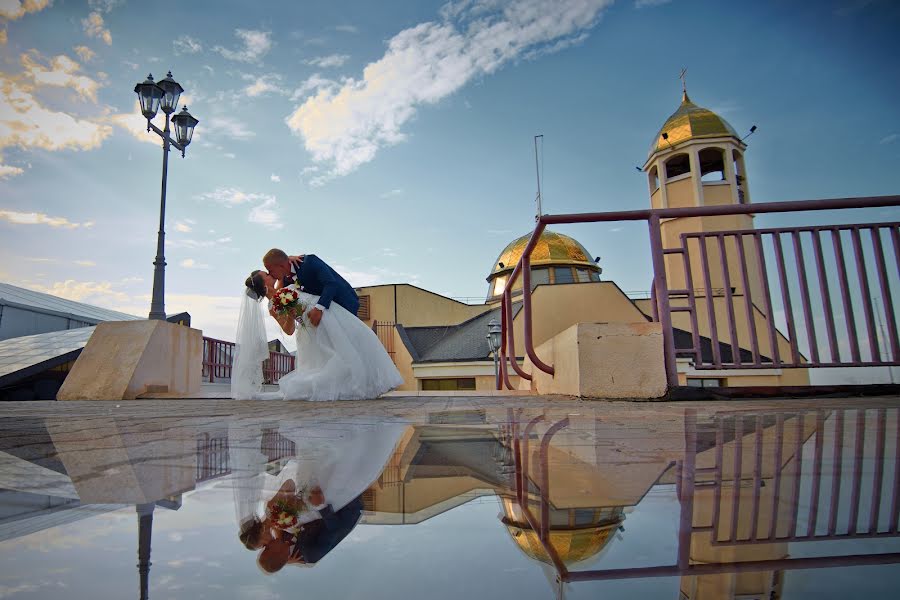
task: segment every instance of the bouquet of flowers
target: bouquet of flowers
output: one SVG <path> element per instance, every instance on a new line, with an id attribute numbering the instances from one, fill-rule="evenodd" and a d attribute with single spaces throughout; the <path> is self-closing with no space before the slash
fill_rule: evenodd
<path id="1" fill-rule="evenodd" d="M 299 296 L 296 290 L 290 287 L 277 289 L 273 298 L 273 308 L 275 313 L 281 315 L 288 315 L 297 322 L 300 327 L 306 327 L 302 316 L 308 311 L 308 306 L 299 300 Z"/>

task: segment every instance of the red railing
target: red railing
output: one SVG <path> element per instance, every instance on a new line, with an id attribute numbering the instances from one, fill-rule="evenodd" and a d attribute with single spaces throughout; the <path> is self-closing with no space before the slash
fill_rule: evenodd
<path id="1" fill-rule="evenodd" d="M 203 337 L 203 368 L 202 372 L 203 380 L 213 383 L 230 381 L 235 348 L 235 343 L 212 338 Z M 269 384 L 276 384 L 282 376 L 294 370 L 295 360 L 293 354 L 274 352 L 270 352 L 269 358 L 262 363 L 264 383 Z"/>
<path id="2" fill-rule="evenodd" d="M 888 223 L 693 233 L 684 235 L 681 248 L 663 248 L 660 225 L 662 219 L 868 208 L 900 206 L 900 196 L 890 196 L 660 209 L 541 216 L 519 262 L 511 273 L 501 300 L 500 388 L 514 389 L 509 378 L 509 367 L 524 380 L 532 377 L 517 363 L 513 330 L 512 291 L 518 277 L 523 276 L 522 295 L 523 343 L 526 355 L 537 369 L 552 375 L 555 369 L 538 358 L 533 344 L 530 269 L 531 254 L 547 225 L 625 221 L 647 221 L 654 277 L 652 288 L 652 316 L 662 325 L 666 374 L 670 388 L 678 385 L 676 353 L 693 353 L 696 369 L 900 365 L 900 345 L 890 280 L 900 266 L 900 223 Z M 707 301 L 712 359 L 703 359 L 697 322 L 698 308 L 691 278 L 688 240 L 699 241 L 705 293 L 714 296 L 707 252 L 711 246 L 727 257 L 726 238 L 753 238 L 759 267 L 759 280 L 763 288 L 770 346 L 767 357 L 760 352 L 758 332 L 753 324 L 753 297 L 743 298 L 750 329 L 751 360 L 743 360 L 734 312 L 735 300 L 727 271 L 723 276 L 728 285 L 720 286 L 728 312 L 726 340 L 731 342 L 731 361 L 722 361 L 717 317 Z M 807 274 L 812 271 L 801 235 L 809 232 L 822 304 L 829 343 L 829 361 L 821 358 L 812 306 L 820 300 L 811 296 Z M 850 343 L 849 360 L 840 355 L 834 325 L 839 321 L 830 298 L 832 286 L 839 286 Z M 693 348 L 675 348 L 672 312 L 690 312 Z M 667 281 L 665 257 L 669 255 L 681 255 L 686 265 L 686 289 L 670 289 Z M 771 237 L 781 296 L 780 306 L 773 303 L 762 240 L 767 235 Z M 859 288 L 850 289 L 840 232 L 849 232 Z M 831 232 L 837 278 L 827 279 L 827 263 L 822 257 L 822 232 Z M 856 333 L 857 311 L 852 300 L 862 305 L 869 356 L 860 355 Z M 744 243 L 738 243 L 735 249 L 745 289 L 756 273 L 747 273 L 748 259 Z M 876 321 L 883 315 L 887 324 L 890 352 L 879 352 Z M 796 270 L 788 272 L 781 237 L 787 235 L 794 244 Z M 804 319 L 797 319 L 790 286 L 798 285 Z M 883 309 L 873 310 L 870 280 L 877 280 Z M 788 336 L 779 336 L 774 320 L 777 308 L 782 308 Z M 798 324 L 807 336 L 809 357 L 803 356 L 798 344 Z M 862 232 L 868 232 L 874 264 L 866 261 Z M 790 359 L 781 356 L 778 347 L 780 339 L 790 344 Z M 889 237 L 893 252 L 884 251 Z M 685 299 L 688 305 L 678 305 L 679 299 Z"/>

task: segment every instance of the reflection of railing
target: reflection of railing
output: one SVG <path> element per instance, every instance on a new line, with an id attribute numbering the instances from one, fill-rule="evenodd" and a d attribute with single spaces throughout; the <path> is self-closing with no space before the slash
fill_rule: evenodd
<path id="1" fill-rule="evenodd" d="M 261 451 L 266 457 L 269 462 L 275 461 L 296 455 L 296 444 L 288 438 L 284 436 L 274 429 L 263 429 L 261 443 Z"/>
<path id="2" fill-rule="evenodd" d="M 204 433 L 197 438 L 197 459 L 195 481 L 200 482 L 210 480 L 230 473 L 229 460 L 229 447 L 227 434 L 212 437 L 209 433 Z"/>
<path id="3" fill-rule="evenodd" d="M 235 343 L 211 338 L 203 337 L 203 369 L 202 374 L 203 380 L 211 383 L 226 381 L 230 381 L 233 361 L 236 347 Z M 270 352 L 269 358 L 262 362 L 264 384 L 276 384 L 281 377 L 294 369 L 294 356 L 288 353 Z"/>
<path id="4" fill-rule="evenodd" d="M 865 409 L 833 411 L 831 418 L 833 428 L 826 429 L 827 411 L 819 410 L 812 414 L 778 414 L 768 418 L 768 429 L 774 428 L 774 440 L 763 440 L 766 415 L 760 414 L 716 419 L 716 462 L 713 478 L 715 493 L 712 523 L 712 544 L 730 545 L 898 536 L 898 509 L 900 501 L 900 460 L 896 460 L 892 478 L 884 471 L 888 410 L 883 408 L 875 411 L 874 420 Z M 751 503 L 748 521 L 738 527 L 738 517 L 742 512 L 740 487 L 748 487 Z M 722 491 L 731 488 L 730 520 L 722 522 L 723 507 Z M 725 434 L 732 429 L 734 437 L 728 449 L 734 456 L 729 466 L 723 455 Z M 762 485 L 774 486 L 769 506 L 761 506 Z M 805 466 L 801 458 L 805 442 L 813 446 L 812 464 Z M 849 466 L 851 486 L 849 493 L 842 481 L 845 465 Z M 744 455 L 752 451 L 751 474 L 744 471 Z M 780 509 L 785 491 L 790 493 L 787 516 Z M 825 448 L 825 436 L 829 430 L 834 442 Z M 890 503 L 883 502 L 883 491 L 890 491 Z M 872 464 L 867 464 L 866 454 L 874 449 Z M 789 448 L 785 443 L 786 432 L 794 438 Z M 801 485 L 804 478 L 810 480 L 808 490 Z M 896 410 L 898 427 L 900 432 L 900 410 Z M 853 426 L 846 426 L 847 417 L 852 417 Z M 725 470 L 731 470 L 730 477 L 722 477 Z M 813 427 L 811 437 L 806 438 L 808 428 Z M 862 505 L 865 498 L 869 499 L 868 507 Z M 752 427 L 744 429 L 748 420 Z"/>
<path id="5" fill-rule="evenodd" d="M 514 449 L 516 502 L 556 570 L 561 592 L 564 583 L 593 580 L 706 575 L 713 574 L 900 563 L 899 552 L 717 562 L 691 562 L 692 542 L 722 531 L 718 524 L 724 523 L 730 537 L 712 540 L 714 546 L 738 546 L 748 543 L 778 545 L 783 543 L 869 537 L 883 538 L 900 536 L 897 526 L 900 508 L 900 440 L 896 441 L 890 503 L 881 504 L 887 476 L 884 471 L 888 423 L 898 422 L 893 438 L 900 432 L 900 409 L 894 409 L 897 418 L 888 418 L 888 409 L 876 409 L 874 419 L 874 463 L 870 494 L 864 482 L 866 439 L 872 420 L 863 409 L 853 410 L 815 411 L 805 417 L 802 412 L 731 415 L 718 419 L 713 430 L 698 426 L 696 409 L 684 410 L 684 456 L 675 463 L 676 497 L 680 505 L 676 559 L 675 564 L 598 570 L 570 571 L 549 540 L 549 450 L 553 435 L 569 425 L 568 418 L 543 427 L 537 465 L 529 466 L 529 438 L 545 416 L 534 417 L 523 428 L 520 423 L 521 410 L 509 409 L 507 428 Z M 804 445 L 812 438 L 811 496 L 816 499 L 825 492 L 822 477 L 828 460 L 823 451 L 826 420 L 833 419 L 834 447 L 839 456 L 833 458 L 828 509 L 820 513 L 817 501 L 800 495 Z M 725 521 L 718 506 L 726 506 L 723 495 L 726 488 L 736 497 L 749 490 L 751 509 L 740 514 L 740 500 L 731 500 L 733 510 Z M 705 522 L 703 505 L 695 512 L 695 497 L 708 491 L 712 478 L 714 496 L 712 526 Z M 846 414 L 854 412 L 853 452 L 843 457 L 839 450 L 848 440 L 844 433 Z M 753 438 L 750 473 L 744 476 L 744 421 L 754 424 L 746 433 Z M 853 463 L 849 496 L 842 497 L 840 478 L 843 462 Z M 714 466 L 696 467 L 698 452 L 715 454 Z M 769 507 L 762 503 L 761 489 L 773 487 Z M 844 531 L 840 526 L 844 498 L 849 502 Z M 784 471 L 790 483 L 788 493 L 778 488 Z M 529 509 L 534 495 L 538 496 L 539 518 Z M 869 497 L 869 515 L 860 514 L 863 499 Z M 771 510 L 771 523 L 760 519 L 760 512 Z M 735 519 L 750 514 L 749 525 L 744 520 L 738 528 Z M 787 513 L 788 525 L 779 524 L 781 512 Z M 794 434 L 789 444 L 782 444 L 787 432 Z M 709 447 L 707 433 L 713 433 L 716 442 Z M 749 530 L 756 533 L 742 537 L 735 532 Z M 764 441 L 773 428 L 775 442 Z M 856 525 L 861 517 L 868 524 L 860 529 Z M 785 469 L 786 463 L 796 462 L 798 467 Z M 706 436 L 698 444 L 698 432 Z M 809 505 L 808 515 L 799 511 Z"/>
<path id="6" fill-rule="evenodd" d="M 882 224 L 819 229 L 849 230 L 857 269 L 858 289 L 850 291 L 839 232 L 833 239 L 838 278 L 831 277 L 831 285 L 838 285 L 851 345 L 850 361 L 839 356 L 833 334 L 837 314 L 827 297 L 830 285 L 821 269 L 821 241 L 813 248 L 829 336 L 830 360 L 818 360 L 818 354 L 805 361 L 798 350 L 797 325 L 800 321 L 793 310 L 785 258 L 779 236 L 775 249 L 784 313 L 789 332 L 790 360 L 780 361 L 777 353 L 778 335 L 774 328 L 774 311 L 761 247 L 757 245 L 759 272 L 747 272 L 747 256 L 739 255 L 740 275 L 723 268 L 723 279 L 743 280 L 746 289 L 750 280 L 758 280 L 763 286 L 763 297 L 753 300 L 767 307 L 768 334 L 775 347 L 771 353 L 777 366 L 829 366 L 900 365 L 900 341 L 888 281 L 895 274 L 900 258 L 900 223 Z M 653 316 L 662 326 L 666 374 L 670 388 L 678 385 L 672 312 L 688 312 L 691 318 L 694 354 L 700 354 L 697 306 L 671 306 L 670 299 L 692 292 L 693 282 L 685 281 L 686 290 L 669 289 L 665 262 L 681 256 L 685 263 L 690 263 L 686 248 L 664 248 L 660 228 L 662 219 L 900 206 L 900 196 L 878 197 L 693 207 L 541 216 L 517 264 L 508 279 L 501 303 L 501 324 L 503 331 L 500 353 L 500 380 L 497 388 L 515 389 L 509 379 L 509 366 L 523 379 L 529 380 L 533 377 L 518 364 L 514 335 L 511 291 L 518 277 L 522 276 L 522 315 L 524 351 L 535 368 L 552 375 L 555 368 L 542 362 L 536 353 L 533 342 L 530 273 L 531 254 L 546 226 L 555 224 L 626 221 L 645 221 L 648 226 L 654 275 L 653 292 Z M 720 338 L 732 342 L 736 365 L 727 365 L 719 354 L 716 316 L 713 310 L 709 315 L 711 322 L 713 359 L 699 364 L 715 368 L 770 368 L 772 364 L 762 360 L 757 340 L 751 361 L 741 362 L 734 315 L 729 312 L 728 333 Z M 811 300 L 800 235 L 810 227 L 777 230 L 789 234 L 796 247 L 798 281 L 804 323 L 812 323 Z M 890 341 L 890 350 L 882 359 L 875 334 L 872 287 L 876 280 L 881 294 Z M 861 358 L 855 332 L 854 293 L 861 295 L 871 359 Z M 860 235 L 861 227 L 880 232 L 871 237 L 875 266 L 873 279 L 870 283 Z M 749 303 L 736 303 L 731 296 L 731 283 L 725 282 L 726 308 L 733 310 L 746 308 L 751 329 L 755 317 Z M 716 245 L 703 243 L 700 247 L 704 266 L 704 288 L 713 289 L 706 253 Z M 761 229 L 730 233 L 760 239 Z M 816 343 L 814 326 L 805 331 L 811 342 Z M 889 236 L 893 254 L 883 252 L 887 244 L 882 238 Z M 743 244 L 737 244 L 735 252 L 745 250 Z M 723 241 L 720 251 L 725 254 Z"/>

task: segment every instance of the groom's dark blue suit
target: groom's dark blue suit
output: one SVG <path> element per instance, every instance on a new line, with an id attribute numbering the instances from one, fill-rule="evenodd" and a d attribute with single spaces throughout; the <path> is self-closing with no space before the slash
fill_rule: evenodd
<path id="1" fill-rule="evenodd" d="M 297 276 L 298 282 L 305 292 L 319 296 L 319 304 L 326 309 L 330 307 L 332 300 L 354 315 L 359 311 L 359 299 L 353 287 L 332 268 L 314 254 L 306 254 L 301 261 L 292 261 L 292 265 Z M 294 283 L 290 275 L 283 281 L 284 285 Z"/>
<path id="2" fill-rule="evenodd" d="M 323 519 L 310 522 L 304 527 L 291 551 L 292 556 L 299 557 L 309 564 L 318 562 L 341 542 L 352 530 L 361 519 L 363 507 L 361 495 L 336 512 L 330 505 L 319 511 Z"/>

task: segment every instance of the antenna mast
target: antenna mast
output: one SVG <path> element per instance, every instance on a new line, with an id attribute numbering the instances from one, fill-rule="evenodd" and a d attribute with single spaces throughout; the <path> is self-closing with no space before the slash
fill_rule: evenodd
<path id="1" fill-rule="evenodd" d="M 542 134 L 534 136 L 535 154 L 536 176 L 537 180 L 536 211 L 535 222 L 539 221 L 542 215 L 542 201 L 541 188 L 540 171 L 538 159 L 538 151 L 537 147 L 538 143 L 538 138 L 543 138 Z"/>

